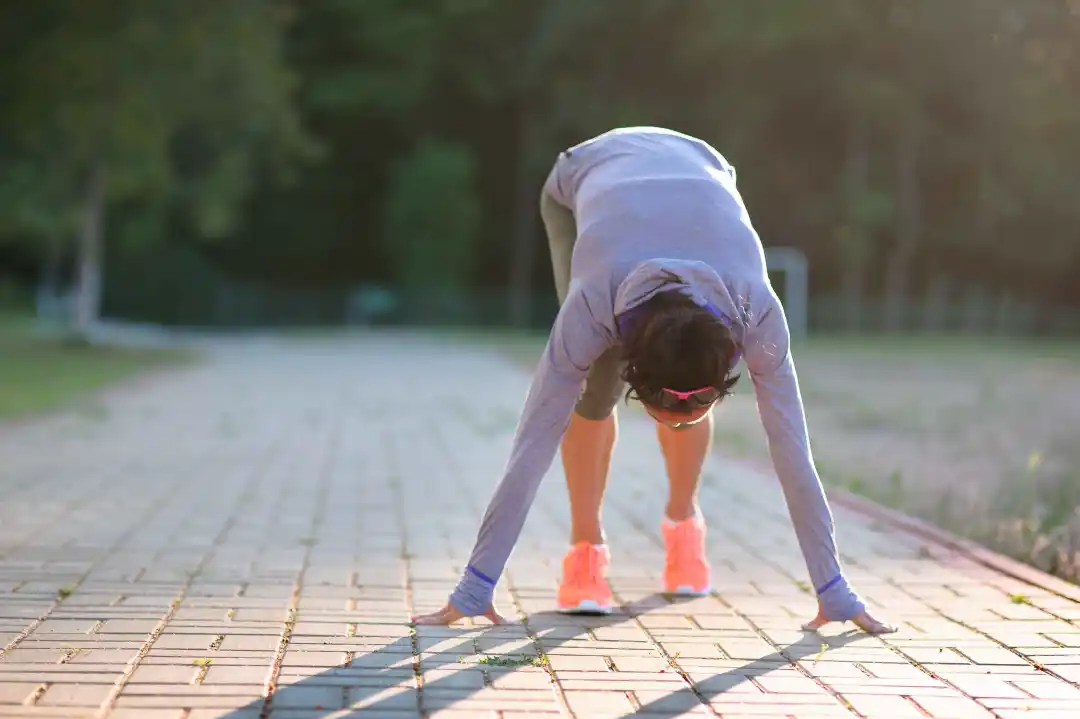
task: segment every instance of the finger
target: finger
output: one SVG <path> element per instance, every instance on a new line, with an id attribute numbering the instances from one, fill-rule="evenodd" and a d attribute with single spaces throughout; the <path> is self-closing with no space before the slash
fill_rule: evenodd
<path id="1" fill-rule="evenodd" d="M 852 621 L 859 627 L 869 634 L 884 634 L 898 632 L 898 627 L 878 620 L 864 612 L 856 616 Z"/>
<path id="2" fill-rule="evenodd" d="M 862 612 L 851 619 L 854 624 L 865 632 L 873 634 L 878 628 L 879 622 L 864 612 Z"/>
<path id="3" fill-rule="evenodd" d="M 434 613 L 414 618 L 414 622 L 419 625 L 448 625 L 453 623 L 463 616 L 452 606 L 448 606 Z"/>
<path id="4" fill-rule="evenodd" d="M 507 620 L 496 610 L 494 606 L 490 606 L 483 616 L 494 624 L 498 625 L 507 623 Z"/>
<path id="5" fill-rule="evenodd" d="M 441 612 L 415 617 L 412 621 L 417 625 L 423 626 L 426 625 L 439 625 L 446 624 L 445 614 Z"/>
<path id="6" fill-rule="evenodd" d="M 449 606 L 444 606 L 444 607 L 434 612 L 427 614 L 421 614 L 413 615 L 409 618 L 414 622 L 418 622 L 440 616 L 448 612 Z"/>
<path id="7" fill-rule="evenodd" d="M 455 622 L 459 618 L 449 614 L 443 614 L 441 613 L 418 618 L 414 623 L 421 626 L 447 626 Z"/>

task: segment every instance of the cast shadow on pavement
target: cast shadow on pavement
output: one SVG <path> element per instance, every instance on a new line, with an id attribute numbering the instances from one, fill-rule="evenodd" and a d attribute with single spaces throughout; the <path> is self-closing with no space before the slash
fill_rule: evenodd
<path id="1" fill-rule="evenodd" d="M 465 629 L 420 627 L 416 635 L 399 638 L 344 665 L 280 686 L 269 699 L 260 699 L 220 715 L 219 719 L 274 719 L 280 717 L 310 719 L 368 717 L 380 712 L 389 717 L 399 711 L 403 719 L 454 707 L 485 688 L 482 680 L 470 687 L 460 681 L 464 673 L 477 673 L 475 667 L 461 667 L 461 657 L 474 655 L 477 647 L 488 656 L 497 655 L 499 647 L 529 641 L 519 621 L 505 626 L 472 627 Z M 653 719 L 676 718 L 747 681 L 820 653 L 820 644 L 798 642 L 766 656 L 663 695 L 634 713 L 646 713 Z M 610 615 L 568 617 L 551 611 L 532 614 L 525 619 L 530 630 L 536 634 L 543 652 L 548 654 L 572 640 L 586 638 L 588 628 L 617 627 L 655 608 L 680 603 L 657 594 L 623 605 Z M 420 645 L 422 674 L 434 673 L 435 679 L 426 678 L 419 693 L 413 686 L 414 639 Z M 828 638 L 829 650 L 845 646 L 863 634 L 856 630 Z M 518 666 L 500 666 L 490 669 L 497 678 L 517 671 Z M 511 656 L 535 654 L 535 645 L 510 652 Z M 427 653 L 426 645 L 437 645 L 437 653 Z M 448 647 L 440 646 L 453 641 L 459 635 L 462 639 Z M 447 674 L 450 665 L 458 669 Z"/>

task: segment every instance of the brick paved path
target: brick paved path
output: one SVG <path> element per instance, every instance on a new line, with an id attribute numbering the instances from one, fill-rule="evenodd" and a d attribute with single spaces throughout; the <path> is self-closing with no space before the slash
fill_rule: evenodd
<path id="1" fill-rule="evenodd" d="M 408 629 L 407 615 L 441 605 L 457 577 L 509 443 L 528 378 L 503 360 L 456 344 L 388 336 L 320 344 L 237 343 L 197 370 L 140 385 L 72 415 L 0 430 L 0 717 L 108 717 L 112 719 L 412 717 L 647 716 L 940 718 L 1080 716 L 1080 605 L 850 512 L 838 511 L 841 541 L 853 579 L 876 608 L 904 625 L 901 634 L 880 640 L 836 629 L 826 638 L 797 631 L 815 605 L 799 586 L 805 574 L 774 480 L 717 458 L 710 465 L 702 498 L 711 526 L 711 554 L 718 576 L 715 596 L 674 605 L 654 593 L 662 558 L 657 529 L 665 491 L 660 457 L 647 424 L 626 413 L 605 516 L 613 548 L 614 589 L 626 608 L 615 617 L 571 620 L 550 613 L 569 519 L 558 467 L 547 480 L 498 595 L 502 608 L 527 619 L 508 628 Z"/>

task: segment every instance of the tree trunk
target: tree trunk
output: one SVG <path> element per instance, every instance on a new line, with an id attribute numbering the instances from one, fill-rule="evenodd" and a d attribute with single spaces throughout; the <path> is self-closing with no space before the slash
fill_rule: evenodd
<path id="1" fill-rule="evenodd" d="M 907 298 L 911 264 L 918 246 L 922 230 L 921 204 L 918 169 L 919 130 L 916 118 L 908 118 L 902 124 L 895 148 L 895 164 L 897 187 L 896 241 L 886 267 L 885 287 L 886 297 L 886 331 L 895 334 L 903 329 L 904 311 Z"/>
<path id="2" fill-rule="evenodd" d="M 62 246 L 62 242 L 58 231 L 52 230 L 46 238 L 45 254 L 38 283 L 35 294 L 35 307 L 39 317 L 51 320 L 57 319 L 56 314 L 59 307 L 58 299 L 62 296 L 60 269 Z M 59 318 L 62 322 L 67 320 L 61 312 Z"/>
<path id="3" fill-rule="evenodd" d="M 995 170 L 991 159 L 984 155 L 980 164 L 977 189 L 976 214 L 975 222 L 976 232 L 975 242 L 984 247 L 989 247 L 993 246 L 996 233 L 997 219 L 997 211 L 995 201 L 994 179 L 993 174 Z"/>
<path id="4" fill-rule="evenodd" d="M 520 328 L 527 327 L 530 321 L 532 312 L 532 283 L 539 239 L 537 235 L 536 218 L 539 199 L 539 191 L 535 184 L 532 172 L 538 134 L 538 120 L 530 110 L 528 103 L 523 103 L 518 123 L 518 140 L 517 144 L 518 166 L 516 178 L 516 200 L 510 272 L 511 297 L 510 302 L 510 319 L 512 326 Z"/>
<path id="5" fill-rule="evenodd" d="M 62 239 L 54 230 L 47 239 L 47 246 L 40 280 L 43 291 L 51 298 L 58 296 L 61 292 L 61 284 Z"/>
<path id="6" fill-rule="evenodd" d="M 88 178 L 78 242 L 77 261 L 77 283 L 74 330 L 78 337 L 85 339 L 98 319 L 101 299 L 105 192 L 105 172 L 102 164 L 98 161 L 92 167 Z"/>
<path id="7" fill-rule="evenodd" d="M 948 319 L 950 313 L 949 300 L 949 285 L 944 276 L 939 272 L 935 272 L 927 288 L 923 308 L 922 331 L 929 334 L 938 334 L 953 329 Z"/>
<path id="8" fill-rule="evenodd" d="M 1021 335 L 1018 304 L 1014 296 L 1006 290 L 997 299 L 994 315 L 993 334 L 1004 337 L 1015 337 Z"/>
<path id="9" fill-rule="evenodd" d="M 986 333 L 988 322 L 990 318 L 990 300 L 987 292 L 980 287 L 968 287 L 965 295 L 963 317 L 963 333 L 977 336 Z"/>
<path id="10" fill-rule="evenodd" d="M 868 236 L 867 228 L 859 210 L 859 205 L 869 193 L 869 119 L 866 110 L 857 109 L 852 123 L 849 128 L 845 174 L 846 196 L 846 230 L 842 233 L 841 246 L 843 267 L 842 288 L 844 299 L 846 329 L 852 333 L 860 329 L 865 280 L 865 270 Z"/>

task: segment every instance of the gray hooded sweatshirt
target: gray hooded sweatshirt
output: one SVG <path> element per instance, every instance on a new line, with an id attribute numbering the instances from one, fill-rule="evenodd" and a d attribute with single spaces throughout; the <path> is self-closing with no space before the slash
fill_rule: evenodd
<path id="1" fill-rule="evenodd" d="M 716 150 L 701 140 L 660 128 L 624 128 L 607 133 L 561 153 L 544 190 L 573 213 L 577 227 L 569 289 L 555 321 L 524 406 L 505 471 L 483 519 L 469 564 L 449 601 L 466 616 L 481 615 L 490 605 L 496 584 L 517 541 L 541 481 L 551 467 L 591 364 L 608 348 L 620 344 L 617 318 L 662 291 L 680 291 L 704 306 L 707 300 L 732 320 L 734 337 L 743 352 L 774 465 L 813 584 L 826 616 L 833 621 L 850 619 L 865 607 L 844 576 L 838 556 L 832 516 L 814 464 L 784 310 L 768 279 L 763 248 L 737 188 L 735 170 Z"/>

